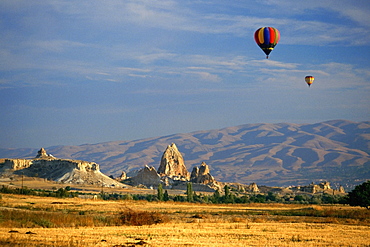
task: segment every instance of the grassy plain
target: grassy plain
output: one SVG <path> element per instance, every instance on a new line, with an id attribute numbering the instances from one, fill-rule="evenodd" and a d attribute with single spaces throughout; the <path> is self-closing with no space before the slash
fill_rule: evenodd
<path id="1" fill-rule="evenodd" d="M 73 198 L 52 198 L 7 194 L 3 194 L 0 207 L 0 246 L 142 246 L 290 246 L 370 246 L 370 210 L 340 205 L 324 205 L 318 206 L 294 204 L 232 204 L 222 205 L 163 202 L 131 201 L 109 201 Z M 162 216 L 162 223 L 141 226 L 123 225 L 120 219 L 121 214 L 128 210 L 139 212 L 154 212 Z"/>

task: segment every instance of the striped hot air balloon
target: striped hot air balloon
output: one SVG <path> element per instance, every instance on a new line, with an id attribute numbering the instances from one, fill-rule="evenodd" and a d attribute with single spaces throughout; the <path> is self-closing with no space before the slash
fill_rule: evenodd
<path id="1" fill-rule="evenodd" d="M 256 30 L 254 34 L 254 38 L 258 46 L 263 50 L 266 55 L 267 60 L 268 58 L 270 53 L 274 48 L 276 46 L 280 39 L 280 35 L 279 31 L 275 28 L 271 27 L 262 27 L 257 30 Z"/>
<path id="2" fill-rule="evenodd" d="M 309 87 L 310 87 L 310 86 L 313 82 L 315 78 L 312 76 L 307 76 L 306 75 L 305 80 Z"/>

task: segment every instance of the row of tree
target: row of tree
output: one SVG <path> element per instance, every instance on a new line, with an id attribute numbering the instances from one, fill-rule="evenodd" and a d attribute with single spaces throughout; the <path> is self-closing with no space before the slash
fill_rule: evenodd
<path id="1" fill-rule="evenodd" d="M 222 193 L 218 190 L 211 195 L 197 194 L 192 188 L 192 183 L 188 183 L 185 195 L 169 195 L 168 191 L 163 189 L 163 185 L 159 184 L 156 195 L 151 194 L 145 195 L 138 195 L 111 193 L 104 193 L 103 190 L 100 194 L 100 198 L 104 200 L 136 200 L 159 201 L 193 202 L 198 203 L 227 203 L 264 203 L 268 202 L 289 203 L 323 204 L 348 204 L 352 206 L 361 206 L 370 209 L 370 180 L 357 186 L 345 196 L 325 194 L 313 195 L 304 194 L 294 195 L 286 195 L 282 196 L 270 192 L 266 194 L 243 194 L 239 196 L 231 191 L 229 186 L 225 185 L 223 189 Z M 81 194 L 85 194 L 86 193 L 72 192 L 70 187 L 56 189 L 52 191 L 27 189 L 27 187 L 17 188 L 10 188 L 3 185 L 0 189 L 0 193 L 6 193 L 55 197 L 76 197 Z"/>
<path id="2" fill-rule="evenodd" d="M 256 202 L 260 203 L 269 202 L 294 202 L 316 204 L 348 204 L 352 206 L 361 206 L 370 209 L 370 180 L 368 181 L 356 186 L 355 189 L 350 192 L 345 196 L 325 194 L 311 196 L 306 194 L 300 195 L 296 195 L 293 197 L 289 195 L 284 196 L 280 196 L 271 192 L 266 195 L 265 194 L 245 195 L 239 197 L 232 193 L 229 186 L 225 184 L 223 196 L 217 189 L 212 196 L 202 195 L 197 195 L 192 188 L 192 183 L 187 183 L 186 198 L 186 202 L 225 203 L 247 203 Z M 163 191 L 162 185 L 160 184 L 157 191 L 157 199 L 160 201 L 166 201 L 170 200 L 167 190 Z M 175 201 L 180 199 L 176 196 L 172 199 Z M 179 200 L 181 200 L 185 201 L 185 197 Z"/>
<path id="3" fill-rule="evenodd" d="M 347 200 L 346 196 L 335 195 L 327 194 L 320 194 L 311 196 L 306 194 L 298 195 L 287 195 L 281 196 L 277 194 L 270 192 L 266 194 L 246 194 L 238 195 L 232 192 L 231 193 L 231 188 L 227 185 L 225 185 L 221 193 L 218 189 L 211 195 L 197 194 L 192 188 L 192 183 L 187 184 L 186 196 L 169 196 L 167 190 L 164 190 L 161 184 L 158 186 L 157 193 L 157 201 L 167 201 L 171 200 L 176 201 L 192 202 L 203 203 L 222 203 L 226 204 L 241 203 L 264 203 L 268 202 L 287 203 L 296 203 L 319 204 L 346 204 Z"/>
<path id="4" fill-rule="evenodd" d="M 17 188 L 13 188 L 3 185 L 0 189 L 0 193 L 9 194 L 15 194 L 30 195 L 48 197 L 57 197 L 61 198 L 68 197 L 76 197 L 81 193 L 75 192 L 71 192 L 70 190 L 70 186 L 68 186 L 64 188 L 55 189 L 51 191 L 38 189 L 30 189 L 24 186 L 25 187 Z"/>

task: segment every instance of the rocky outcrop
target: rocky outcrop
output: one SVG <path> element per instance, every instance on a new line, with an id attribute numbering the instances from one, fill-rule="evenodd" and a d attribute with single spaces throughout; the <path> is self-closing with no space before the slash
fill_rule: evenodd
<path id="1" fill-rule="evenodd" d="M 245 193 L 258 193 L 260 192 L 265 193 L 264 191 L 260 191 L 260 190 L 256 183 L 251 183 L 248 185 L 237 183 L 224 183 L 227 184 L 232 188 L 236 189 L 238 192 Z"/>
<path id="2" fill-rule="evenodd" d="M 324 190 L 331 189 L 330 182 L 326 181 L 325 182 L 321 182 L 318 186 L 322 189 Z"/>
<path id="3" fill-rule="evenodd" d="M 127 179 L 127 175 L 126 172 L 122 171 L 121 175 L 118 177 L 118 180 L 122 181 L 123 180 Z"/>
<path id="4" fill-rule="evenodd" d="M 211 174 L 208 165 L 204 162 L 198 167 L 194 167 L 192 174 L 190 175 L 185 166 L 183 157 L 173 142 L 172 144 L 167 147 L 162 156 L 160 165 L 157 172 L 153 167 L 146 166 L 142 169 L 137 171 L 132 171 L 127 174 L 128 178 L 124 182 L 134 186 L 144 185 L 147 187 L 157 187 L 160 183 L 167 188 L 172 189 L 186 189 L 187 183 L 190 182 L 194 183 L 193 188 L 200 191 L 214 191 L 221 188 L 220 186 Z"/>
<path id="5" fill-rule="evenodd" d="M 22 159 L 4 159 L 2 163 L 0 163 L 0 173 L 10 173 L 19 170 L 27 168 L 32 164 L 32 160 Z"/>
<path id="6" fill-rule="evenodd" d="M 345 190 L 343 186 L 340 186 L 338 191 L 341 193 L 345 193 Z"/>
<path id="7" fill-rule="evenodd" d="M 5 159 L 4 162 L 0 163 L 0 172 L 4 175 L 16 174 L 21 175 L 25 175 L 31 177 L 38 177 L 63 183 L 82 184 L 86 184 L 102 186 L 121 187 L 124 185 L 112 179 L 100 172 L 98 163 L 76 160 L 58 159 L 46 153 L 45 149 L 42 148 L 34 159 L 29 160 L 27 159 Z"/>
<path id="8" fill-rule="evenodd" d="M 190 181 L 190 182 L 194 183 L 193 188 L 196 189 L 197 187 L 202 188 L 205 186 L 201 187 L 197 186 L 196 184 L 208 186 L 208 189 L 215 190 L 220 190 L 221 186 L 214 178 L 210 173 L 210 170 L 208 165 L 204 162 L 202 162 L 200 166 L 201 167 L 194 167 L 191 174 Z M 207 191 L 207 189 L 202 189 L 202 191 Z"/>
<path id="9" fill-rule="evenodd" d="M 314 194 L 317 193 L 325 193 L 332 194 L 341 193 L 345 193 L 343 186 L 339 186 L 341 187 L 337 190 L 331 188 L 330 184 L 331 183 L 326 181 L 318 184 L 314 184 L 313 182 L 310 184 L 306 186 L 297 186 L 292 188 L 293 191 L 298 191 L 310 193 Z"/>
<path id="10" fill-rule="evenodd" d="M 189 180 L 190 176 L 190 175 L 184 163 L 184 160 L 176 145 L 173 142 L 172 144 L 168 146 L 162 156 L 159 168 L 158 169 L 158 173 L 162 176 L 166 176 L 176 180 Z"/>
<path id="11" fill-rule="evenodd" d="M 145 166 L 144 168 L 139 170 L 136 175 L 136 176 L 129 178 L 129 181 L 130 185 L 138 186 L 139 185 L 144 185 L 147 187 L 157 187 L 159 184 L 161 180 L 161 179 L 154 167 Z"/>
<path id="12" fill-rule="evenodd" d="M 51 159 L 56 158 L 50 154 L 47 154 L 46 150 L 43 148 L 41 148 L 38 152 L 37 157 L 36 155 L 35 159 Z"/>
<path id="13" fill-rule="evenodd" d="M 260 191 L 256 183 L 253 183 L 249 184 L 249 186 L 245 187 L 246 191 L 249 192 L 255 193 L 260 192 Z"/>
<path id="14" fill-rule="evenodd" d="M 191 174 L 190 181 L 190 182 L 204 184 L 210 184 L 216 182 L 216 181 L 212 175 L 210 173 L 209 166 L 204 162 L 199 166 L 201 167 L 194 167 Z"/>

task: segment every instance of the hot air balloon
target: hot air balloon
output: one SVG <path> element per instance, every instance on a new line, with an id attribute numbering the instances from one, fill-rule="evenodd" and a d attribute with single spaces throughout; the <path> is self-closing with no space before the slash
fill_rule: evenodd
<path id="1" fill-rule="evenodd" d="M 267 56 L 266 55 L 267 60 L 271 51 L 272 51 L 279 41 L 280 37 L 280 33 L 279 32 L 276 28 L 270 27 L 262 27 L 257 30 L 256 30 L 254 34 L 254 38 L 257 44 L 264 52 Z"/>
<path id="2" fill-rule="evenodd" d="M 315 78 L 312 76 L 307 76 L 306 75 L 305 80 L 309 87 L 310 87 L 310 86 L 313 82 Z"/>

